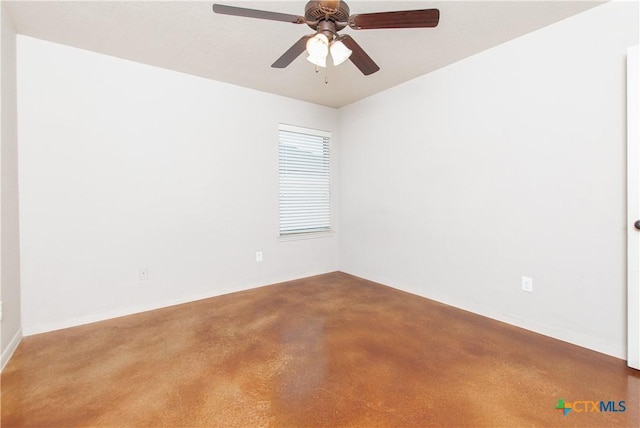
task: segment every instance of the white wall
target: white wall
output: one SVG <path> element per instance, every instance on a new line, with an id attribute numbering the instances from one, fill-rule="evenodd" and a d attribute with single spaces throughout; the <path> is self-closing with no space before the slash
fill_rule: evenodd
<path id="1" fill-rule="evenodd" d="M 625 331 L 624 192 L 625 188 L 624 53 L 638 38 L 637 3 L 610 3 L 344 108 L 339 111 L 28 38 L 18 37 L 23 329 L 30 334 L 317 273 L 339 269 L 623 358 Z M 338 262 L 338 237 L 277 243 L 277 126 L 280 122 L 334 131 L 333 153 L 340 157 L 340 175 L 333 188 L 339 188 L 340 258 Z M 522 274 L 534 277 L 534 293 L 526 294 L 519 289 Z M 151 281 L 137 281 L 140 267 L 149 267 Z M 253 261 L 256 250 L 264 251 L 264 263 Z"/>
<path id="2" fill-rule="evenodd" d="M 1 351 L 0 368 L 3 368 L 21 339 L 20 291 L 19 226 L 18 197 L 18 158 L 16 79 L 16 34 L 11 21 L 0 5 L 1 25 L 0 70 L 1 78 L 1 116 L 0 155 L 1 159 L 0 214 L 1 223 L 0 232 L 0 293 L 3 304 L 3 316 L 1 322 L 0 335 Z"/>
<path id="3" fill-rule="evenodd" d="M 30 38 L 18 36 L 19 103 L 23 327 L 26 335 L 203 297 L 336 270 L 338 266 L 337 237 L 278 243 L 278 212 L 277 135 L 279 122 L 332 131 L 334 154 L 338 146 L 336 110 Z M 138 268 L 148 268 L 151 280 L 138 282 Z M 255 251 L 264 251 L 264 262 L 255 262 Z"/>
<path id="4" fill-rule="evenodd" d="M 346 107 L 340 110 L 341 232 L 341 270 L 619 357 L 625 357 L 625 152 L 625 48 L 638 42 L 638 2 L 606 4 Z M 520 290 L 521 275 L 533 277 L 534 292 L 530 294 Z"/>

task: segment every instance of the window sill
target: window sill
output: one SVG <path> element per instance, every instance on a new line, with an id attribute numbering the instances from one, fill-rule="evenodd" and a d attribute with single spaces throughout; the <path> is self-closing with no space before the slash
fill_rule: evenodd
<path id="1" fill-rule="evenodd" d="M 324 232 L 319 232 L 301 233 L 285 235 L 278 236 L 277 241 L 280 242 L 287 242 L 292 241 L 312 239 L 332 237 L 335 235 L 335 231 L 326 231 Z"/>

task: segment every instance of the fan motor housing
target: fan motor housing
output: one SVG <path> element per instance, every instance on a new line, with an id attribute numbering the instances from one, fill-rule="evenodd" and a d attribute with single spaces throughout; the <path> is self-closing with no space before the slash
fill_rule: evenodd
<path id="1" fill-rule="evenodd" d="M 312 0 L 308 2 L 305 8 L 305 18 L 307 21 L 308 26 L 317 31 L 319 22 L 328 20 L 335 23 L 335 30 L 338 31 L 347 26 L 350 12 L 348 5 L 343 1 Z"/>

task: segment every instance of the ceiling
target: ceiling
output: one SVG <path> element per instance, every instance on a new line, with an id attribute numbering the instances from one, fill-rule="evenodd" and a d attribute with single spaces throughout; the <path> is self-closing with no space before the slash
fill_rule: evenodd
<path id="1" fill-rule="evenodd" d="M 309 26 L 215 14 L 211 10 L 214 2 L 230 5 L 300 15 L 304 15 L 305 1 L 91 1 L 3 1 L 3 8 L 11 18 L 18 33 L 258 90 L 332 107 L 341 107 L 578 13 L 602 3 L 602 1 L 423 1 L 348 1 L 352 14 L 397 10 L 440 8 L 440 23 L 437 28 L 414 29 L 353 30 L 347 27 L 340 33 L 352 35 L 382 69 L 366 77 L 349 61 L 335 67 L 331 65 L 317 73 L 303 54 L 285 69 L 274 69 L 269 66 L 300 37 L 313 32 Z"/>

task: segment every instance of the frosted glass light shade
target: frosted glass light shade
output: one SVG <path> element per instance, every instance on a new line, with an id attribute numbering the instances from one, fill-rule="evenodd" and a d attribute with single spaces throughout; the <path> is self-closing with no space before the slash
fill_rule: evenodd
<path id="1" fill-rule="evenodd" d="M 327 56 L 329 49 L 329 42 L 328 38 L 323 34 L 319 33 L 309 39 L 306 44 L 306 49 L 310 57 L 314 57 Z"/>
<path id="2" fill-rule="evenodd" d="M 320 67 L 326 67 L 326 58 L 329 52 L 329 42 L 328 38 L 324 34 L 318 33 L 307 41 L 306 45 L 306 49 L 309 55 L 307 58 L 308 61 Z"/>
<path id="3" fill-rule="evenodd" d="M 326 55 L 322 56 L 314 56 L 308 55 L 307 60 L 317 66 L 322 67 L 326 67 Z"/>
<path id="4" fill-rule="evenodd" d="M 332 43 L 330 47 L 330 51 L 333 62 L 335 66 L 339 65 L 348 59 L 352 53 L 352 50 L 348 49 L 340 40 L 337 40 Z"/>

